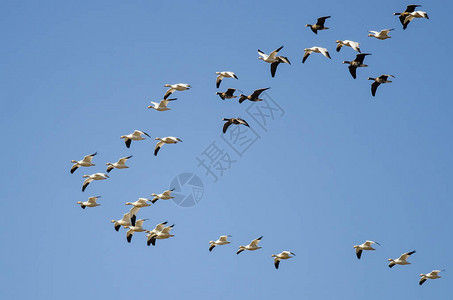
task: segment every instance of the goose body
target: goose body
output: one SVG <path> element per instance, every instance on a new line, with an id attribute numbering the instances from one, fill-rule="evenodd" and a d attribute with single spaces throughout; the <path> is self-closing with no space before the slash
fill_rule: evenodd
<path id="1" fill-rule="evenodd" d="M 216 95 L 220 95 L 219 96 L 222 100 L 235 98 L 238 97 L 233 95 L 236 90 L 237 89 L 229 88 L 228 88 L 226 92 L 216 92 Z"/>
<path id="2" fill-rule="evenodd" d="M 136 232 L 143 232 L 147 230 L 143 228 L 143 222 L 149 219 L 139 219 L 141 220 L 137 220 L 135 226 L 126 226 L 124 227 L 129 229 L 126 234 L 127 241 L 130 243 L 133 235 Z"/>
<path id="3" fill-rule="evenodd" d="M 165 225 L 169 222 L 166 221 L 165 222 L 157 224 L 155 228 L 154 229 L 150 231 L 145 231 L 148 233 L 147 236 L 147 245 L 150 246 L 152 242 L 152 238 L 164 229 Z"/>
<path id="4" fill-rule="evenodd" d="M 109 177 L 107 174 L 103 173 L 94 173 L 96 174 L 87 175 L 83 175 L 84 178 L 86 178 L 84 182 L 82 187 L 82 191 L 85 191 L 86 187 L 94 180 L 103 180 L 109 178 Z"/>
<path id="5" fill-rule="evenodd" d="M 72 166 L 70 171 L 72 175 L 79 167 L 87 167 L 94 166 L 96 165 L 92 163 L 92 160 L 95 155 L 97 155 L 97 152 L 94 153 L 86 156 L 81 160 L 80 161 L 72 160 L 70 162 L 75 164 Z"/>
<path id="6" fill-rule="evenodd" d="M 178 91 L 182 91 L 190 89 L 192 87 L 188 84 L 183 83 L 180 83 L 176 84 L 172 84 L 174 85 L 168 84 L 163 85 L 170 88 L 165 92 L 164 99 L 167 99 L 173 92 Z"/>
<path id="7" fill-rule="evenodd" d="M 253 240 L 249 245 L 245 246 L 239 246 L 239 251 L 238 249 L 237 254 L 239 254 L 245 250 L 254 251 L 262 248 L 263 247 L 259 247 L 258 244 L 261 240 L 263 236 L 262 236 L 258 238 Z"/>
<path id="8" fill-rule="evenodd" d="M 398 259 L 388 259 L 389 262 L 390 260 L 389 267 L 390 268 L 391 268 L 397 264 L 400 265 L 404 265 L 411 264 L 406 260 L 408 259 L 410 255 L 414 254 L 416 252 L 415 250 L 413 251 L 402 254 Z"/>
<path id="9" fill-rule="evenodd" d="M 373 244 L 381 245 L 380 244 L 374 241 L 367 241 L 362 244 L 358 245 L 356 245 L 352 248 L 355 248 L 356 252 L 356 255 L 358 259 L 360 259 L 362 254 L 362 251 L 365 250 L 377 250 L 372 247 Z"/>
<path id="10" fill-rule="evenodd" d="M 209 249 L 210 253 L 217 245 L 224 245 L 232 243 L 226 239 L 229 237 L 231 237 L 231 235 L 223 235 L 225 236 L 219 236 L 221 237 L 217 240 L 215 241 L 211 241 L 209 242 L 210 246 Z"/>
<path id="11" fill-rule="evenodd" d="M 283 251 L 279 254 L 273 254 L 272 257 L 274 257 L 274 265 L 277 270 L 279 267 L 280 261 L 283 260 L 292 258 L 292 257 L 296 255 L 292 252 L 288 251 Z"/>
<path id="12" fill-rule="evenodd" d="M 278 66 L 280 63 L 284 63 L 291 64 L 288 58 L 284 56 L 277 56 L 278 52 L 284 47 L 282 46 L 277 49 L 273 51 L 268 55 L 260 50 L 258 48 L 258 54 L 261 55 L 257 58 L 271 64 L 271 76 L 274 77 Z"/>
<path id="13" fill-rule="evenodd" d="M 437 279 L 442 277 L 437 275 L 443 270 L 434 270 L 427 274 L 420 274 L 421 279 L 420 277 L 419 285 L 421 285 L 428 279 Z"/>
<path id="14" fill-rule="evenodd" d="M 140 208 L 136 207 L 133 207 L 131 210 L 123 215 L 122 219 L 118 220 L 112 220 L 111 223 L 114 223 L 114 229 L 118 232 L 122 225 L 124 227 L 127 226 L 133 226 L 135 225 L 135 221 L 133 225 L 131 221 L 131 216 L 136 214 Z"/>
<path id="15" fill-rule="evenodd" d="M 150 195 L 155 197 L 150 201 L 154 204 L 157 200 L 161 199 L 162 200 L 167 200 L 172 199 L 175 197 L 171 196 L 171 192 L 174 191 L 174 187 L 173 189 L 167 190 L 160 194 L 156 194 L 154 193 Z"/>
<path id="16" fill-rule="evenodd" d="M 136 141 L 143 140 L 147 139 L 142 136 L 145 135 L 149 137 L 151 137 L 145 132 L 137 130 L 136 130 L 132 133 L 127 135 L 120 136 L 122 137 L 119 138 L 124 139 L 127 148 L 130 148 L 131 142 L 132 140 Z"/>
<path id="17" fill-rule="evenodd" d="M 228 71 L 224 71 L 222 72 L 216 72 L 217 76 L 216 81 L 216 86 L 218 89 L 220 85 L 224 77 L 225 78 L 233 78 L 238 79 L 234 72 Z"/>
<path id="18" fill-rule="evenodd" d="M 107 171 L 108 173 L 115 168 L 120 169 L 130 168 L 125 164 L 128 159 L 132 158 L 132 155 L 129 155 L 131 156 L 121 158 L 115 163 L 106 163 L 106 165 L 108 165 Z"/>
<path id="19" fill-rule="evenodd" d="M 372 80 L 374 81 L 371 86 L 371 90 L 372 96 L 375 96 L 376 92 L 377 89 L 380 84 L 386 83 L 390 83 L 393 81 L 388 80 L 388 77 L 394 77 L 393 75 L 383 74 L 376 78 L 373 78 L 369 77 L 368 80 Z"/>
<path id="20" fill-rule="evenodd" d="M 148 245 L 151 244 L 154 246 L 155 246 L 156 239 L 167 239 L 174 236 L 174 235 L 170 233 L 170 231 L 174 226 L 174 224 L 172 224 L 172 225 L 164 227 L 162 230 L 156 233 L 154 233 L 150 236 L 148 238 Z"/>
<path id="21" fill-rule="evenodd" d="M 313 47 L 309 48 L 305 48 L 304 51 L 305 52 L 303 58 L 302 63 L 304 63 L 307 59 L 311 53 L 320 53 L 326 57 L 330 59 L 331 59 L 330 55 L 326 48 L 318 47 Z"/>
<path id="22" fill-rule="evenodd" d="M 259 97 L 262 92 L 269 89 L 270 88 L 262 88 L 264 89 L 259 89 L 254 91 L 251 95 L 245 96 L 247 95 L 240 94 L 239 104 L 246 100 L 249 100 L 253 102 L 259 101 L 263 101 L 264 100 L 259 98 Z"/>
<path id="23" fill-rule="evenodd" d="M 343 46 L 347 46 L 352 48 L 354 50 L 360 53 L 361 53 L 360 47 L 360 43 L 348 40 L 337 40 L 336 42 L 337 44 L 336 51 L 339 52 Z"/>
<path id="24" fill-rule="evenodd" d="M 175 144 L 179 142 L 182 142 L 182 140 L 176 137 L 170 137 L 172 136 L 168 137 L 160 138 L 158 137 L 154 139 L 159 141 L 156 145 L 154 153 L 154 154 L 156 157 L 161 147 L 165 144 Z"/>
<path id="25" fill-rule="evenodd" d="M 321 17 L 317 19 L 317 23 L 313 25 L 309 24 L 306 24 L 305 27 L 309 27 L 316 35 L 318 30 L 325 30 L 330 28 L 324 26 L 326 18 L 327 19 L 331 17 L 329 16 L 324 16 L 326 17 Z"/>
<path id="26" fill-rule="evenodd" d="M 233 118 L 229 119 L 227 118 L 223 118 L 223 121 L 227 121 L 226 122 L 223 127 L 223 133 L 227 133 L 226 132 L 229 126 L 233 124 L 236 125 L 244 125 L 248 127 L 250 127 L 248 123 L 244 120 L 240 118 Z"/>
<path id="27" fill-rule="evenodd" d="M 391 31 L 395 29 L 385 29 L 378 32 L 379 31 L 367 31 L 369 32 L 368 37 L 372 37 L 382 40 L 384 40 L 392 37 L 387 34 Z"/>
<path id="28" fill-rule="evenodd" d="M 96 200 L 102 196 L 93 196 L 95 197 L 90 197 L 89 196 L 88 201 L 84 202 L 78 201 L 77 204 L 80 204 L 82 209 L 85 209 L 85 207 L 94 207 L 99 206 L 101 205 L 97 203 Z"/>
<path id="29" fill-rule="evenodd" d="M 133 202 L 126 202 L 125 205 L 131 205 L 135 207 L 139 207 L 139 208 L 151 206 L 152 205 L 147 202 L 151 200 L 150 199 L 144 198 L 139 198 L 137 201 Z"/>
<path id="30" fill-rule="evenodd" d="M 173 101 L 178 99 L 177 98 L 173 98 L 171 99 L 164 99 L 159 102 L 152 102 L 151 100 L 151 105 L 148 106 L 148 108 L 150 108 L 154 109 L 158 111 L 166 111 L 171 110 L 171 109 L 167 107 L 169 101 Z"/>
<path id="31" fill-rule="evenodd" d="M 370 55 L 372 55 L 368 53 L 359 53 L 361 54 L 357 54 L 355 59 L 352 61 L 344 61 L 341 63 L 345 64 L 349 64 L 348 68 L 351 75 L 355 80 L 356 78 L 356 69 L 359 67 L 368 67 L 368 65 L 364 64 L 363 63 L 365 56 Z"/>

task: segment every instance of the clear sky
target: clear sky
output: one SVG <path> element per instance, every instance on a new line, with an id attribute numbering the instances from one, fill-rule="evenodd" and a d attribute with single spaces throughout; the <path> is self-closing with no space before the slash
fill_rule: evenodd
<path id="1" fill-rule="evenodd" d="M 369 299 L 449 299 L 453 293 L 452 227 L 452 127 L 453 103 L 448 89 L 451 84 L 451 1 L 419 1 L 431 19 L 415 19 L 404 32 L 394 12 L 404 11 L 407 1 L 255 1 L 67 1 L 4 1 L 0 2 L 1 62 L 0 80 L 2 104 L 0 123 L 3 130 L 0 206 L 2 213 L 0 264 L 0 298 L 5 299 L 213 299 L 348 299 L 365 296 Z M 173 237 L 148 248 L 144 233 L 136 233 L 129 245 L 124 229 L 117 233 L 109 220 L 121 218 L 129 207 L 123 204 L 170 188 L 176 175 L 187 172 L 197 175 L 205 186 L 201 200 L 192 207 L 181 207 L 170 201 L 161 201 L 140 211 L 138 218 L 149 218 L 144 227 L 150 229 L 164 220 L 175 224 Z M 256 108 L 266 115 L 266 108 L 230 100 L 222 101 L 214 92 L 231 87 L 250 93 L 257 88 L 271 87 L 265 101 L 279 106 L 263 127 Z M 252 144 L 235 152 L 230 145 L 233 131 L 221 138 L 222 118 L 239 116 L 249 121 Z M 342 60 L 352 60 L 356 54 L 349 46 L 335 53 L 335 39 L 360 41 L 362 52 L 373 53 L 364 60 L 370 67 L 357 70 L 358 78 L 353 80 Z M 216 181 L 197 163 L 214 143 L 223 151 L 222 158 L 232 163 Z M 105 163 L 130 154 L 129 169 L 111 171 L 109 180 L 94 182 L 82 193 L 82 175 L 105 171 Z M 193 89 L 173 94 L 179 99 L 169 104 L 172 110 L 163 113 L 146 108 L 150 101 L 161 100 L 166 90 L 164 83 L 190 83 Z M 270 76 L 269 65 L 257 59 L 257 48 L 268 53 L 284 44 L 281 54 L 289 58 L 292 65 L 279 65 L 275 79 Z M 96 166 L 69 173 L 72 160 L 97 151 L 99 155 L 92 159 Z M 153 138 L 134 143 L 129 150 L 119 137 L 136 129 L 149 133 Z M 411 265 L 388 268 L 387 259 L 415 249 Z M 156 158 L 153 154 L 155 137 L 178 136 L 184 143 L 164 146 Z M 368 78 L 393 73 L 393 83 L 382 85 L 372 98 Z M 315 46 L 327 47 L 333 60 L 314 54 L 302 65 L 303 48 Z M 324 15 L 331 15 L 326 24 L 330 29 L 314 35 L 305 25 Z M 367 251 L 357 260 L 353 247 L 368 239 L 378 241 L 377 251 Z M 419 274 L 446 268 L 442 278 L 418 286 Z M 261 250 L 236 254 L 237 248 L 262 235 Z M 274 268 L 271 256 L 286 249 L 298 255 Z M 240 79 L 224 79 L 219 90 L 215 89 L 215 71 L 234 71 Z M 209 241 L 230 233 L 232 243 L 209 252 Z M 99 207 L 82 210 L 75 202 L 100 194 Z M 367 31 L 396 28 L 385 41 L 367 37 Z M 191 192 L 187 184 L 180 193 Z"/>

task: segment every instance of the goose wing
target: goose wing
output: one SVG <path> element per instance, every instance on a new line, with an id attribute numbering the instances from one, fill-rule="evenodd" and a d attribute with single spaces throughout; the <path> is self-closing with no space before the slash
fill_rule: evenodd
<path id="1" fill-rule="evenodd" d="M 361 53 L 361 51 L 359 47 L 360 44 L 357 42 L 350 41 L 349 43 L 351 47 L 352 48 L 356 51 L 360 53 Z"/>
<path id="2" fill-rule="evenodd" d="M 302 63 L 304 63 L 310 55 L 312 53 L 309 51 L 305 51 L 303 58 Z"/>
<path id="3" fill-rule="evenodd" d="M 125 143 L 127 148 L 130 148 L 131 142 L 133 140 L 126 138 L 125 139 Z"/>
<path id="4" fill-rule="evenodd" d="M 82 189 L 83 193 L 84 192 L 86 188 L 93 180 L 91 177 L 89 177 L 84 181 Z"/>
<path id="5" fill-rule="evenodd" d="M 226 235 L 222 236 L 220 236 L 219 240 L 223 242 L 227 241 L 228 236 Z"/>
<path id="6" fill-rule="evenodd" d="M 94 153 L 89 155 L 88 155 L 83 158 L 83 162 L 86 163 L 91 163 L 92 160 L 95 155 L 97 155 L 97 152 Z"/>
<path id="7" fill-rule="evenodd" d="M 258 49 L 258 54 L 263 57 L 263 58 L 265 61 L 268 57 L 268 55 L 263 52 L 262 51 Z"/>
<path id="8" fill-rule="evenodd" d="M 341 49 L 343 45 L 340 43 L 338 43 L 336 47 L 336 51 L 339 52 L 340 52 Z"/>
<path id="9" fill-rule="evenodd" d="M 70 173 L 72 174 L 78 169 L 79 165 L 77 163 L 75 164 L 71 167 Z"/>
<path id="10" fill-rule="evenodd" d="M 332 16 L 324 16 L 326 17 L 321 17 L 317 19 L 317 21 L 316 25 L 323 26 L 324 26 L 325 22 L 325 20 L 331 17 Z"/>
<path id="11" fill-rule="evenodd" d="M 165 143 L 162 141 L 161 141 L 157 143 L 155 149 L 154 154 L 156 157 L 160 149 Z"/>
<path id="12" fill-rule="evenodd" d="M 96 204 L 97 197 L 98 198 L 101 196 L 97 196 L 95 197 L 89 197 L 88 202 L 88 204 Z"/>
<path id="13" fill-rule="evenodd" d="M 362 250 L 357 248 L 356 249 L 356 255 L 358 259 L 360 259 L 362 254 Z"/>
<path id="14" fill-rule="evenodd" d="M 254 247 L 258 245 L 258 244 L 262 238 L 264 236 L 262 236 L 258 238 L 253 240 L 250 244 L 250 246 L 254 246 Z"/>
<path id="15" fill-rule="evenodd" d="M 226 133 L 227 130 L 232 123 L 229 119 L 228 121 L 226 121 L 223 127 L 223 133 Z"/>
<path id="16" fill-rule="evenodd" d="M 422 285 L 427 279 L 423 277 L 422 277 L 419 282 L 419 285 Z"/>
<path id="17" fill-rule="evenodd" d="M 164 96 L 164 99 L 166 99 L 174 92 L 175 92 L 176 89 L 172 88 L 171 88 L 167 90 Z"/>
<path id="18" fill-rule="evenodd" d="M 213 249 L 214 249 L 216 245 L 215 244 L 211 244 L 209 248 L 210 253 Z"/>
<path id="19" fill-rule="evenodd" d="M 274 59 L 277 57 L 275 56 L 279 53 L 278 52 L 284 47 L 282 46 L 277 49 L 273 51 L 269 54 L 269 58 Z"/>
<path id="20" fill-rule="evenodd" d="M 408 259 L 410 255 L 414 254 L 416 252 L 415 250 L 413 251 L 402 254 L 399 258 L 401 260 L 406 260 Z"/>
<path id="21" fill-rule="evenodd" d="M 280 260 L 280 258 L 279 260 L 276 256 L 274 259 L 274 265 L 277 270 L 279 268 Z"/>
<path id="22" fill-rule="evenodd" d="M 351 75 L 355 80 L 356 78 L 356 70 L 357 68 L 351 65 L 348 67 L 348 68 Z"/>
<path id="23" fill-rule="evenodd" d="M 170 231 L 174 226 L 174 223 L 173 225 L 165 227 L 166 228 L 163 228 L 161 232 L 164 233 L 169 233 Z"/>
<path id="24" fill-rule="evenodd" d="M 362 64 L 364 60 L 365 56 L 370 55 L 372 54 L 366 53 L 359 53 L 361 54 L 357 54 L 355 60 L 357 62 L 360 64 Z"/>
<path id="25" fill-rule="evenodd" d="M 258 89 L 253 92 L 251 96 L 252 99 L 259 97 L 260 94 L 264 91 L 270 89 L 268 88 L 264 88 L 262 89 Z"/>
<path id="26" fill-rule="evenodd" d="M 414 12 L 417 7 L 421 7 L 421 5 L 407 5 L 405 12 Z"/>
<path id="27" fill-rule="evenodd" d="M 381 34 L 387 35 L 390 31 L 395 30 L 393 29 L 383 29 L 385 30 L 381 30 L 380 33 Z"/>
<path id="28" fill-rule="evenodd" d="M 271 71 L 271 76 L 274 77 L 275 77 L 275 75 L 277 68 L 280 63 L 279 61 L 272 63 L 270 67 Z"/>
<path id="29" fill-rule="evenodd" d="M 221 82 L 224 77 L 225 76 L 219 75 L 218 74 L 216 81 L 216 87 L 219 88 Z"/>
<path id="30" fill-rule="evenodd" d="M 130 156 L 126 157 L 120 158 L 117 163 L 118 164 L 122 165 L 126 163 L 127 160 L 133 157 L 131 154 Z"/>
<path id="31" fill-rule="evenodd" d="M 381 83 L 374 81 L 376 82 L 373 82 L 371 86 L 371 90 L 372 96 L 375 96 L 377 89 L 380 84 Z"/>
<path id="32" fill-rule="evenodd" d="M 164 229 L 165 225 L 169 222 L 166 221 L 166 222 L 161 223 L 157 225 L 156 226 L 154 230 L 154 232 L 160 232 Z"/>
<path id="33" fill-rule="evenodd" d="M 326 57 L 330 59 L 331 59 L 330 55 L 326 48 L 319 48 L 319 51 Z"/>
<path id="34" fill-rule="evenodd" d="M 243 119 L 239 118 L 235 119 L 239 121 L 239 124 L 242 124 L 248 127 L 250 127 L 248 123 Z"/>
<path id="35" fill-rule="evenodd" d="M 228 89 L 225 93 L 225 96 L 230 97 L 232 97 L 234 93 L 236 90 L 237 89 L 229 88 Z"/>

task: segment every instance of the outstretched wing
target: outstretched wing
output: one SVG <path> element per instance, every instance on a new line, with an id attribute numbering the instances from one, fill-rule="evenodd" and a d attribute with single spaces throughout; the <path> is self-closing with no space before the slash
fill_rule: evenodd
<path id="1" fill-rule="evenodd" d="M 278 66 L 280 62 L 278 61 L 273 63 L 272 63 L 270 67 L 271 69 L 271 76 L 274 77 L 275 77 L 275 74 Z"/>
<path id="2" fill-rule="evenodd" d="M 356 255 L 359 260 L 361 258 L 362 250 L 356 248 Z"/>
<path id="3" fill-rule="evenodd" d="M 326 17 L 321 17 L 317 19 L 317 21 L 316 25 L 323 26 L 324 26 L 325 22 L 326 19 L 331 17 L 329 16 L 324 16 Z"/>
<path id="4" fill-rule="evenodd" d="M 253 240 L 250 244 L 252 246 L 257 246 L 260 241 L 261 240 L 263 236 L 262 236 L 258 238 Z"/>
<path id="5" fill-rule="evenodd" d="M 223 78 L 223 76 L 222 75 L 218 75 L 216 81 L 216 86 L 218 89 Z"/>
<path id="6" fill-rule="evenodd" d="M 130 148 L 131 142 L 133 140 L 131 140 L 127 138 L 125 138 L 125 143 L 127 148 Z"/>
<path id="7" fill-rule="evenodd" d="M 311 53 L 307 51 L 304 53 L 304 54 L 303 58 L 302 63 L 304 63 L 310 55 Z"/>
<path id="8" fill-rule="evenodd" d="M 402 255 L 398 258 L 402 260 L 406 260 L 408 259 L 410 255 L 414 254 L 416 252 L 415 250 L 413 251 L 402 254 Z"/>
<path id="9" fill-rule="evenodd" d="M 223 127 L 223 133 L 226 133 L 227 130 L 232 123 L 231 121 L 226 121 L 226 122 Z"/>
<path id="10" fill-rule="evenodd" d="M 213 249 L 214 249 L 216 245 L 215 244 L 211 244 L 209 248 L 210 253 Z"/>
<path id="11" fill-rule="evenodd" d="M 337 52 L 341 52 L 340 51 L 343 45 L 340 43 L 338 43 L 336 49 Z"/>
<path id="12" fill-rule="evenodd" d="M 348 67 L 348 68 L 351 75 L 355 80 L 356 78 L 356 70 L 357 68 L 351 65 Z"/>
<path id="13" fill-rule="evenodd" d="M 92 178 L 88 178 L 84 181 L 83 185 L 82 190 L 82 192 L 84 192 L 86 188 L 93 180 Z"/>
<path id="14" fill-rule="evenodd" d="M 276 269 L 278 269 L 280 261 L 280 258 L 279 260 L 276 256 L 274 259 L 274 265 Z"/>
<path id="15" fill-rule="evenodd" d="M 269 58 L 274 59 L 277 57 L 275 56 L 279 53 L 278 52 L 284 47 L 283 46 L 279 47 L 279 48 L 275 50 L 270 53 Z"/>
<path id="16" fill-rule="evenodd" d="M 424 278 L 421 278 L 419 282 L 419 285 L 421 285 L 428 279 Z"/>
<path id="17" fill-rule="evenodd" d="M 376 82 L 373 82 L 371 86 L 371 90 L 372 96 L 375 96 L 377 89 L 380 84 L 381 83 L 374 81 Z"/>
<path id="18" fill-rule="evenodd" d="M 264 91 L 270 89 L 268 88 L 262 88 L 264 89 L 259 89 L 254 91 L 251 96 L 252 100 L 254 98 L 260 97 L 258 96 Z"/>
<path id="19" fill-rule="evenodd" d="M 70 173 L 73 174 L 78 168 L 78 164 L 74 164 L 71 168 Z"/>
<path id="20" fill-rule="evenodd" d="M 164 99 L 166 99 L 176 90 L 172 88 L 171 88 L 169 89 L 168 89 L 164 96 Z"/>
<path id="21" fill-rule="evenodd" d="M 163 146 L 164 142 L 161 141 L 157 143 L 155 148 L 154 155 L 157 156 L 157 154 L 162 146 Z"/>

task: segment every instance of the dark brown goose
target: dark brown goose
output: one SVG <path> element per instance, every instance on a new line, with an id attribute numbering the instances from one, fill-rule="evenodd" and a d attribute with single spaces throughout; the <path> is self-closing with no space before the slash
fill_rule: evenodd
<path id="1" fill-rule="evenodd" d="M 227 121 L 226 122 L 223 127 L 223 133 L 227 133 L 226 132 L 230 125 L 234 124 L 235 125 L 244 125 L 248 127 L 250 127 L 248 123 L 244 120 L 240 118 L 233 118 L 229 119 L 227 118 L 223 118 L 223 121 Z"/>
<path id="2" fill-rule="evenodd" d="M 264 89 L 259 89 L 255 90 L 252 94 L 248 96 L 241 94 L 240 96 L 239 103 L 241 103 L 246 100 L 255 101 L 261 101 L 264 99 L 259 99 L 260 94 L 264 91 L 270 89 L 268 88 L 262 88 Z"/>
<path id="3" fill-rule="evenodd" d="M 390 83 L 393 81 L 388 80 L 388 77 L 391 77 L 396 78 L 392 75 L 384 74 L 376 78 L 373 78 L 369 77 L 368 80 L 372 80 L 374 81 L 371 86 L 371 90 L 372 96 L 375 96 L 376 92 L 377 89 L 380 84 L 386 83 Z"/>
<path id="4" fill-rule="evenodd" d="M 360 53 L 362 54 L 357 54 L 355 59 L 352 61 L 344 61 L 341 63 L 345 64 L 349 64 L 349 69 L 350 73 L 355 80 L 356 78 L 356 69 L 359 67 L 368 67 L 368 65 L 364 64 L 363 63 L 365 56 L 370 55 L 372 55 L 368 53 Z"/>
<path id="5" fill-rule="evenodd" d="M 235 98 L 238 97 L 233 95 L 236 90 L 237 89 L 229 88 L 228 89 L 226 92 L 216 92 L 216 95 L 220 95 L 219 96 L 222 100 Z"/>
<path id="6" fill-rule="evenodd" d="M 324 16 L 326 17 L 321 17 L 317 19 L 317 23 L 315 25 L 307 24 L 306 23 L 305 27 L 310 27 L 311 31 L 312 30 L 316 35 L 318 30 L 325 30 L 330 28 L 324 26 L 325 21 L 326 19 L 332 17 L 330 16 Z"/>

